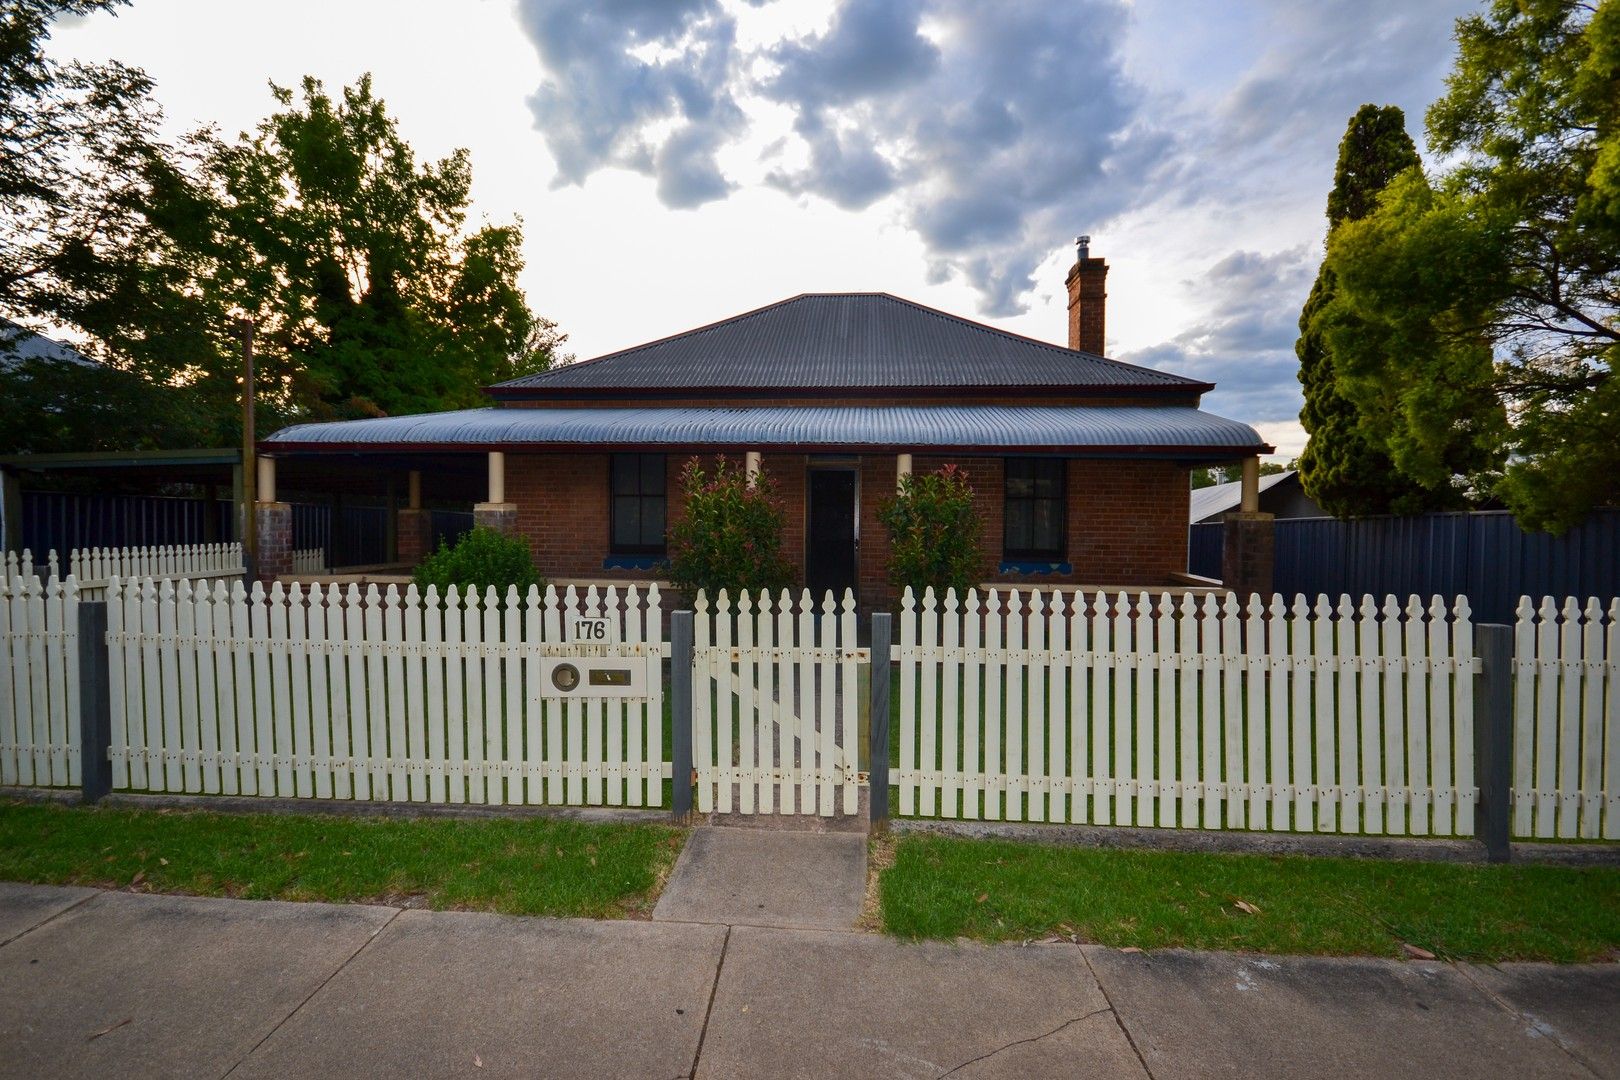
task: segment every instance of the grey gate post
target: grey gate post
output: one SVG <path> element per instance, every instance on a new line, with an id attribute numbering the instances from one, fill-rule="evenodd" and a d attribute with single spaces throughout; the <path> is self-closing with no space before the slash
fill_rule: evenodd
<path id="1" fill-rule="evenodd" d="M 694 616 L 691 610 L 680 610 L 671 614 L 671 677 L 670 681 L 672 774 L 672 814 L 677 821 L 686 822 L 692 811 L 692 689 Z"/>
<path id="2" fill-rule="evenodd" d="M 892 634 L 892 615 L 888 612 L 876 612 L 872 617 L 870 686 L 869 757 L 869 823 L 873 830 L 887 828 L 889 818 L 889 786 L 890 662 Z"/>
<path id="3" fill-rule="evenodd" d="M 80 686 L 80 757 L 82 802 L 92 805 L 112 790 L 112 774 L 110 757 L 111 727 L 109 685 L 109 659 L 106 638 L 108 622 L 106 601 L 81 601 L 78 606 L 78 675 Z"/>
<path id="4" fill-rule="evenodd" d="M 1474 731 L 1476 776 L 1479 795 L 1476 811 L 1476 837 L 1484 845 L 1489 863 L 1510 861 L 1510 807 L 1513 712 L 1512 695 L 1513 627 L 1499 624 L 1480 624 L 1475 629 L 1477 655 L 1482 659 L 1482 670 L 1476 680 Z"/>

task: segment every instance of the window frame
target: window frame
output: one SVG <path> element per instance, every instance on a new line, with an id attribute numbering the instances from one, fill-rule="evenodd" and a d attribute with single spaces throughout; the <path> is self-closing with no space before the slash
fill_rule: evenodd
<path id="1" fill-rule="evenodd" d="M 608 551 L 610 555 L 643 556 L 663 556 L 667 554 L 668 522 L 668 462 L 665 454 L 631 452 L 627 453 L 609 453 L 608 500 Z M 622 544 L 618 543 L 619 503 L 620 498 L 635 498 L 638 502 L 637 512 L 639 519 L 649 501 L 658 501 L 663 523 L 663 532 L 657 545 L 641 544 Z M 617 488 L 618 464 L 623 457 L 635 459 L 636 492 L 622 494 Z M 659 464 L 658 473 L 662 490 L 656 494 L 648 494 L 642 491 L 642 481 L 645 475 L 645 460 L 656 457 Z"/>
<path id="2" fill-rule="evenodd" d="M 1003 560 L 1009 562 L 1064 562 L 1067 556 L 1067 516 L 1069 497 L 1067 478 L 1067 459 L 1059 457 L 1022 457 L 1003 459 L 1002 505 L 1003 527 Z M 1016 548 L 1010 544 L 1011 507 L 1014 502 L 1024 503 L 1030 506 L 1031 539 L 1034 540 L 1034 507 L 1041 503 L 1056 503 L 1056 546 L 1052 548 Z M 1013 496 L 1010 491 L 1015 464 L 1023 465 L 1055 467 L 1057 493 L 1052 496 L 1027 495 Z M 1033 469 L 1029 478 L 1033 484 L 1038 478 Z"/>

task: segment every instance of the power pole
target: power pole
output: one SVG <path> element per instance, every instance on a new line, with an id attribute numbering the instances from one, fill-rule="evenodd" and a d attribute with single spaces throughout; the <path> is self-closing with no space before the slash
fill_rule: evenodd
<path id="1" fill-rule="evenodd" d="M 254 324 L 250 317 L 239 320 L 238 327 L 242 342 L 243 365 L 242 424 L 243 437 L 241 466 L 242 480 L 241 535 L 246 566 L 246 580 L 251 581 L 256 577 L 258 552 L 256 519 L 257 475 L 255 448 L 255 386 L 253 344 Z"/>

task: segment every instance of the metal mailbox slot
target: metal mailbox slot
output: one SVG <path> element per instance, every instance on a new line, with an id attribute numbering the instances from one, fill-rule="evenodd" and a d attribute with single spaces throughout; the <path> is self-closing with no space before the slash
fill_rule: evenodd
<path id="1" fill-rule="evenodd" d="M 607 657 L 557 657 L 542 659 L 542 675 L 544 691 L 548 696 L 592 698 L 638 697 L 645 696 L 645 659 L 627 656 Z"/>

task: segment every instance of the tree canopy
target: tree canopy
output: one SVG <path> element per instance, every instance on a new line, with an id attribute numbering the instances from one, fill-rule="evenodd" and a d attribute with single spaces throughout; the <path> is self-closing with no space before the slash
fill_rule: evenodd
<path id="1" fill-rule="evenodd" d="M 1430 180 L 1414 167 L 1392 181 L 1372 214 L 1332 231 L 1325 268 L 1335 276 L 1341 311 L 1356 317 L 1326 328 L 1330 348 L 1347 363 L 1340 387 L 1365 413 L 1389 424 L 1386 446 L 1398 471 L 1421 484 L 1448 474 L 1464 476 L 1476 491 L 1497 493 L 1525 526 L 1559 531 L 1577 522 L 1593 507 L 1620 499 L 1620 391 L 1612 375 L 1620 349 L 1620 0 L 1495 0 L 1486 11 L 1457 22 L 1458 57 L 1445 94 L 1426 114 L 1429 144 L 1449 165 Z"/>
<path id="2" fill-rule="evenodd" d="M 464 149 L 438 161 L 420 162 L 366 76 L 336 95 L 307 78 L 296 89 L 271 85 L 274 111 L 252 131 L 230 139 L 208 128 L 172 144 L 157 138 L 160 117 L 149 78 L 130 66 L 56 63 L 44 49 L 54 18 L 114 10 L 125 0 L 19 0 L 0 11 L 0 276 L 0 313 L 42 332 L 64 331 L 82 351 L 130 378 L 104 380 L 123 401 L 142 395 L 151 400 L 139 439 L 147 444 L 231 443 L 239 437 L 240 320 L 255 322 L 262 432 L 286 422 L 466 407 L 479 403 L 481 386 L 546 367 L 559 358 L 565 334 L 531 310 L 516 280 L 524 266 L 522 222 L 469 224 L 471 165 Z M 0 400 L 33 409 L 51 390 L 45 369 L 0 366 Z M 60 436 L 94 429 L 96 410 L 68 394 L 53 393 Z M 93 382 L 97 374 L 71 371 L 61 384 Z M 2 429 L 8 449 L 69 448 L 18 443 Z M 172 414 L 187 422 L 167 427 L 155 421 Z"/>

